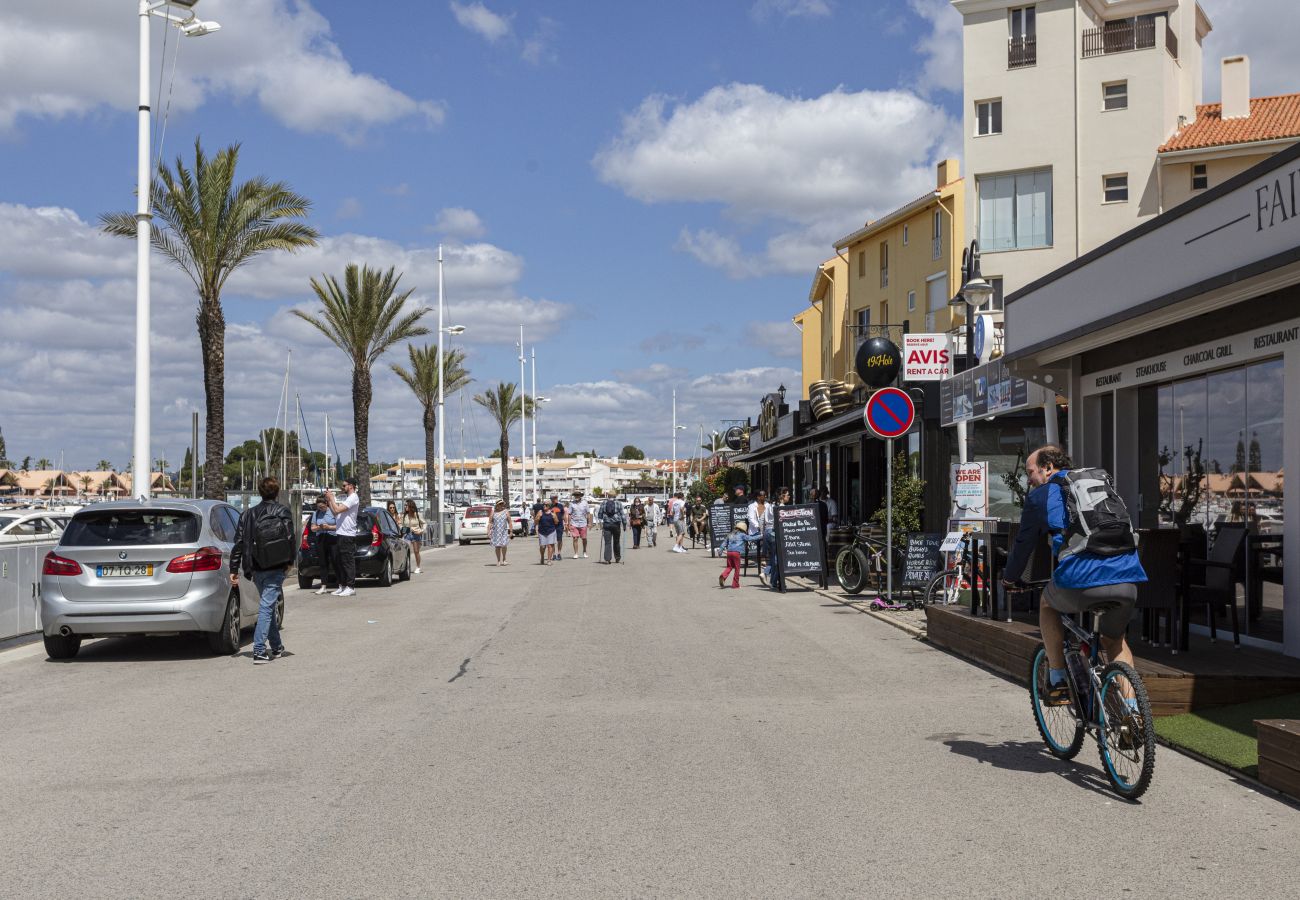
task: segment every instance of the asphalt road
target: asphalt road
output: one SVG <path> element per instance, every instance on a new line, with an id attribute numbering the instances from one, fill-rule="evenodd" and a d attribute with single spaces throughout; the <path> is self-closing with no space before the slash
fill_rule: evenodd
<path id="1" fill-rule="evenodd" d="M 538 567 L 532 541 L 516 541 L 512 566 L 496 569 L 484 545 L 426 554 L 424 575 L 390 589 L 362 586 L 352 599 L 288 592 L 285 659 L 254 668 L 249 657 L 213 658 L 198 639 L 123 639 L 90 643 L 72 663 L 47 662 L 36 646 L 0 653 L 0 894 L 15 897 L 610 897 L 1202 897 L 1295 895 L 1300 810 L 1162 748 L 1153 787 L 1140 805 L 1123 804 L 1106 790 L 1093 747 L 1067 765 L 1042 752 L 1022 689 L 812 592 L 769 593 L 751 576 L 741 591 L 717 589 L 718 564 L 697 553 L 639 549 L 621 566 L 598 566 L 594 558 Z"/>

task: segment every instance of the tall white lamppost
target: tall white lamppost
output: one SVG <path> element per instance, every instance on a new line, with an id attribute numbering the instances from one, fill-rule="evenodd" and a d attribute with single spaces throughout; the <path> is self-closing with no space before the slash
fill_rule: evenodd
<path id="1" fill-rule="evenodd" d="M 677 439 L 678 431 L 685 430 L 686 426 L 677 424 L 676 396 L 676 389 L 674 389 L 672 397 L 672 495 L 675 495 L 677 491 Z"/>
<path id="2" fill-rule="evenodd" d="M 148 0 L 138 0 L 140 50 L 139 58 L 137 210 L 136 216 L 137 230 L 136 353 L 132 486 L 135 496 L 147 499 L 151 496 L 150 434 L 151 430 L 150 287 L 151 195 L 150 148 L 151 137 L 150 78 L 150 15 L 164 18 L 188 37 L 203 36 L 219 30 L 221 26 L 215 22 L 198 20 L 192 10 L 199 0 L 170 0 L 170 4 Z M 174 15 L 163 8 L 169 5 L 189 10 L 188 17 Z"/>
<path id="3" fill-rule="evenodd" d="M 444 405 L 445 360 L 443 340 L 443 334 L 458 335 L 463 334 L 465 330 L 463 326 L 443 326 L 444 297 L 443 256 L 441 243 L 438 249 L 438 328 L 437 349 L 438 357 L 437 438 L 437 501 L 436 520 L 437 528 L 435 546 L 444 546 L 444 529 L 443 522 L 445 503 L 445 438 Z M 426 481 L 429 474 L 426 460 Z"/>
<path id="4" fill-rule="evenodd" d="M 524 330 L 524 326 L 520 324 L 520 338 L 518 343 L 520 371 L 519 388 L 521 407 L 520 455 L 521 464 L 520 471 L 521 498 L 527 503 L 527 482 L 525 461 L 527 453 L 527 398 L 525 377 Z M 503 471 L 508 471 L 508 459 L 502 459 Z M 508 504 L 510 498 L 505 498 Z"/>
<path id="5" fill-rule="evenodd" d="M 537 436 L 537 423 L 541 404 L 551 402 L 549 397 L 537 396 L 536 392 L 535 371 L 534 369 L 533 393 L 534 413 L 532 419 L 532 443 L 533 477 L 535 491 L 540 492 L 539 468 Z"/>

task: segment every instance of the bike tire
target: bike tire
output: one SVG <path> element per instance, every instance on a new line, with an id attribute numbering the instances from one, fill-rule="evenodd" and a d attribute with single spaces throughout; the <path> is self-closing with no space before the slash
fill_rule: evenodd
<path id="1" fill-rule="evenodd" d="M 1139 674 L 1126 663 L 1112 662 L 1103 670 L 1099 704 L 1098 748 L 1103 768 L 1113 790 L 1126 800 L 1135 800 L 1144 794 L 1150 785 L 1155 769 L 1156 737 L 1149 696 Z M 1136 700 L 1137 716 L 1131 714 L 1122 700 L 1122 684 L 1126 680 L 1131 687 Z"/>
<path id="2" fill-rule="evenodd" d="M 923 605 L 947 604 L 947 580 L 958 574 L 956 570 L 947 570 L 934 576 L 926 587 L 923 597 Z"/>
<path id="3" fill-rule="evenodd" d="M 863 552 L 855 546 L 845 547 L 837 556 L 835 568 L 837 580 L 842 590 L 850 594 L 858 594 L 867 586 L 869 562 Z"/>
<path id="4" fill-rule="evenodd" d="M 1044 644 L 1040 643 L 1033 656 L 1029 673 L 1029 691 L 1032 709 L 1036 726 L 1049 751 L 1056 757 L 1067 760 L 1072 759 L 1081 751 L 1085 736 L 1085 726 L 1075 713 L 1072 705 L 1049 707 L 1043 706 L 1042 697 L 1050 683 L 1048 662 Z"/>

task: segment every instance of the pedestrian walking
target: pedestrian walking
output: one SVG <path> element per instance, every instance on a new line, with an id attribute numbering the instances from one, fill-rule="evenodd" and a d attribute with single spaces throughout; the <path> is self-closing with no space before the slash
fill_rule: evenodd
<path id="1" fill-rule="evenodd" d="M 490 535 L 489 540 L 494 549 L 497 567 L 508 565 L 506 560 L 508 547 L 511 540 L 513 530 L 510 512 L 505 500 L 498 500 L 495 505 L 494 512 L 491 519 Z"/>
<path id="2" fill-rule="evenodd" d="M 770 560 L 775 550 L 774 527 L 774 512 L 763 489 L 756 492 L 754 501 L 750 503 L 747 509 L 746 519 L 749 533 L 758 536 L 759 543 L 757 548 L 758 558 L 756 562 L 759 569 L 760 581 L 766 582 L 763 569 L 763 559 Z"/>
<path id="3" fill-rule="evenodd" d="M 537 516 L 536 525 L 536 531 L 538 536 L 540 560 L 539 565 L 551 565 L 558 539 L 560 526 L 558 517 L 553 508 L 550 499 L 545 499 L 542 503 L 542 508 Z"/>
<path id="4" fill-rule="evenodd" d="M 622 505 L 613 495 L 603 500 L 599 508 L 598 518 L 602 526 L 602 560 L 607 566 L 613 562 L 622 562 L 622 549 L 621 544 L 622 530 L 626 522 L 626 514 Z"/>
<path id="5" fill-rule="evenodd" d="M 645 506 L 646 519 L 645 523 L 647 542 L 647 547 L 655 547 L 657 544 L 657 529 L 660 517 L 660 508 L 652 495 Z"/>
<path id="6" fill-rule="evenodd" d="M 337 590 L 339 585 L 339 574 L 336 550 L 335 529 L 336 519 L 323 495 L 316 499 L 316 506 L 309 523 L 309 538 L 315 548 L 321 571 L 321 585 L 315 593 L 320 596 L 331 590 Z"/>
<path id="7" fill-rule="evenodd" d="M 741 555 L 748 544 L 761 539 L 761 535 L 755 534 L 748 534 L 748 527 L 746 521 L 740 521 L 735 523 L 725 542 L 726 566 L 718 578 L 718 584 L 720 588 L 725 588 L 728 574 L 732 575 L 732 587 L 738 590 L 740 586 L 741 562 Z"/>
<path id="8" fill-rule="evenodd" d="M 559 501 L 558 494 L 552 494 L 550 498 L 553 513 L 556 515 L 558 526 L 556 546 L 552 554 L 553 561 L 562 561 L 564 556 L 564 542 L 568 527 L 569 512 L 565 505 Z"/>
<path id="9" fill-rule="evenodd" d="M 278 502 L 280 486 L 277 478 L 265 477 L 259 483 L 258 489 L 262 502 L 244 512 L 239 519 L 230 556 L 230 582 L 238 589 L 240 573 L 252 580 L 259 593 L 260 601 L 258 618 L 254 633 L 253 664 L 262 664 L 281 657 L 286 653 L 281 637 L 276 610 L 282 596 L 284 578 L 294 560 L 296 547 L 294 522 L 290 510 Z"/>
<path id="10" fill-rule="evenodd" d="M 633 541 L 632 549 L 639 549 L 642 532 L 644 528 L 646 519 L 646 509 L 641 497 L 636 497 L 629 510 L 629 518 Z"/>
<path id="11" fill-rule="evenodd" d="M 336 551 L 339 573 L 340 588 L 332 593 L 338 596 L 355 596 L 356 558 L 356 539 L 358 532 L 359 497 L 356 492 L 356 482 L 351 477 L 341 481 L 341 497 L 328 489 L 325 493 L 327 503 L 336 518 Z"/>
<path id="12" fill-rule="evenodd" d="M 422 540 L 426 530 L 426 526 L 413 499 L 406 499 L 403 512 L 399 525 L 402 530 L 403 536 L 409 543 L 415 557 L 414 574 L 421 574 L 421 552 Z"/>
<path id="13" fill-rule="evenodd" d="M 686 537 L 686 530 L 685 526 L 686 518 L 684 495 L 680 491 L 669 499 L 666 514 L 669 525 L 670 536 L 674 539 L 674 545 L 670 552 L 684 553 L 688 551 L 684 545 Z"/>
<path id="14" fill-rule="evenodd" d="M 573 499 L 568 509 L 569 531 L 572 540 L 573 554 L 573 559 L 577 559 L 579 555 L 579 542 L 581 542 L 581 554 L 583 558 L 588 558 L 588 534 L 590 511 L 590 504 L 585 500 L 584 493 L 580 488 L 573 492 Z"/>

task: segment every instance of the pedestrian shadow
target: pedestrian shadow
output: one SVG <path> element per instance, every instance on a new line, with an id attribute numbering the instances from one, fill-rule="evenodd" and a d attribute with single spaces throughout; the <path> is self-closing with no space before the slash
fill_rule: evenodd
<path id="1" fill-rule="evenodd" d="M 1083 789 L 1113 799 L 1117 798 L 1100 772 L 1090 770 L 1076 760 L 1062 760 L 1049 753 L 1040 741 L 1006 741 L 991 743 L 971 739 L 959 734 L 930 736 L 929 740 L 940 740 L 951 752 L 1000 769 L 1036 774 L 1055 775 Z M 1085 740 L 1084 751 L 1092 743 Z"/>

